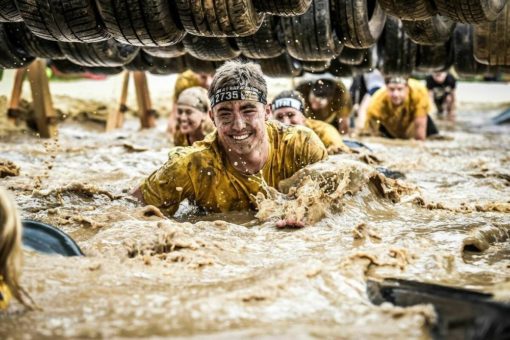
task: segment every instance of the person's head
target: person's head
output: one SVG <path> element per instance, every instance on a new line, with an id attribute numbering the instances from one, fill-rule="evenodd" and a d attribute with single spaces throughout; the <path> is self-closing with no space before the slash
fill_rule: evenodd
<path id="1" fill-rule="evenodd" d="M 309 101 L 310 109 L 313 111 L 321 110 L 327 107 L 329 103 L 336 95 L 337 85 L 334 80 L 328 79 L 319 79 L 313 84 L 311 90 L 309 94 Z"/>
<path id="2" fill-rule="evenodd" d="M 227 153 L 231 154 L 242 155 L 248 154 L 259 148 L 267 139 L 265 124 L 271 113 L 270 108 L 266 103 L 267 85 L 259 65 L 252 63 L 244 63 L 237 61 L 228 61 L 217 70 L 208 93 L 211 103 L 210 116 L 216 127 L 220 143 Z"/>
<path id="3" fill-rule="evenodd" d="M 272 103 L 272 111 L 274 119 L 278 120 L 282 123 L 289 125 L 304 125 L 306 120 L 304 113 L 305 111 L 304 100 L 302 96 L 298 91 L 291 90 L 289 91 L 284 91 L 277 95 L 274 99 Z"/>
<path id="4" fill-rule="evenodd" d="M 438 83 L 441 84 L 445 82 L 447 76 L 447 72 L 434 72 L 432 75 L 433 79 Z"/>
<path id="5" fill-rule="evenodd" d="M 207 95 L 207 90 L 201 87 L 192 87 L 182 91 L 177 100 L 177 126 L 180 132 L 185 135 L 194 133 L 197 129 L 201 129 L 203 122 L 208 119 L 209 105 L 209 99 Z"/>
<path id="6" fill-rule="evenodd" d="M 407 97 L 409 93 L 408 78 L 400 76 L 394 76 L 392 77 L 388 77 L 385 79 L 387 90 L 388 95 L 390 100 L 393 105 L 398 106 L 402 105 Z"/>
<path id="7" fill-rule="evenodd" d="M 23 297 L 24 292 L 19 283 L 19 279 L 22 262 L 21 242 L 22 232 L 22 227 L 20 217 L 17 211 L 16 206 L 8 193 L 0 187 L 0 275 L 14 297 L 23 304 L 27 305 Z"/>
<path id="8" fill-rule="evenodd" d="M 212 80 L 212 75 L 209 73 L 197 73 L 197 77 L 199 80 L 199 86 L 204 87 L 202 88 L 207 89 L 210 87 Z"/>

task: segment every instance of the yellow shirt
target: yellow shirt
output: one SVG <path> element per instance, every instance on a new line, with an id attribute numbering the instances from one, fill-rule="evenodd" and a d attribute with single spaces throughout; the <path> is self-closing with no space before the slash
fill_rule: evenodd
<path id="1" fill-rule="evenodd" d="M 179 75 L 176 80 L 174 90 L 174 103 L 176 103 L 180 93 L 186 89 L 197 86 L 200 86 L 200 82 L 199 78 L 197 74 L 190 70 L 187 70 Z"/>
<path id="2" fill-rule="evenodd" d="M 417 117 L 422 117 L 427 116 L 430 108 L 430 101 L 427 88 L 417 80 L 408 79 L 409 93 L 403 104 L 397 107 L 392 104 L 386 88 L 382 88 L 375 93 L 367 110 L 367 114 L 365 127 L 377 133 L 381 124 L 390 133 L 392 137 L 405 139 L 414 138 L 415 134 L 414 127 L 414 122 Z"/>
<path id="3" fill-rule="evenodd" d="M 254 197 L 258 192 L 266 193 L 265 187 L 270 186 L 276 189 L 280 181 L 289 177 L 305 166 L 327 158 L 326 149 L 317 136 L 308 129 L 300 126 L 286 126 L 270 120 L 266 125 L 270 145 L 269 158 L 260 173 L 252 175 L 245 175 L 236 170 L 229 162 L 224 152 L 219 145 L 216 132 L 208 135 L 204 141 L 195 143 L 190 147 L 177 147 L 171 150 L 168 161 L 159 169 L 150 175 L 141 186 L 145 203 L 159 207 L 166 215 L 173 215 L 178 208 L 180 202 L 187 199 L 210 212 L 223 212 L 255 208 Z"/>
<path id="4" fill-rule="evenodd" d="M 3 310 L 7 309 L 7 308 L 12 297 L 11 291 L 10 290 L 3 280 L 3 279 L 0 275 L 0 311 Z"/>
<path id="5" fill-rule="evenodd" d="M 306 119 L 305 126 L 313 130 L 318 136 L 323 143 L 330 154 L 335 154 L 345 152 L 350 152 L 350 150 L 343 142 L 342 136 L 340 134 L 337 129 L 330 124 L 322 121 L 311 119 Z"/>
<path id="6" fill-rule="evenodd" d="M 177 127 L 177 129 L 175 133 L 174 134 L 174 146 L 191 146 L 187 137 L 188 136 L 183 134 L 179 131 L 179 127 Z M 213 123 L 208 119 L 207 120 L 203 122 L 201 127 L 202 129 L 203 134 L 206 135 L 216 130 Z"/>

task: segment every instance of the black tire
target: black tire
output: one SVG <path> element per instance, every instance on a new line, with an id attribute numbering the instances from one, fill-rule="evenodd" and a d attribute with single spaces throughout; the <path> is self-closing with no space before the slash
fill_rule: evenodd
<path id="1" fill-rule="evenodd" d="M 59 47 L 57 42 L 43 39 L 36 36 L 29 30 L 23 22 L 18 23 L 6 23 L 4 27 L 13 45 L 15 45 L 19 48 L 25 50 L 30 55 L 34 57 L 50 59 L 61 59 L 65 58 Z"/>
<path id="2" fill-rule="evenodd" d="M 9 38 L 9 36 L 4 27 L 5 23 L 0 23 L 0 69 L 14 69 L 24 67 L 29 65 L 34 59 L 25 49 L 18 46 L 12 44 Z"/>
<path id="3" fill-rule="evenodd" d="M 151 65 L 149 72 L 156 75 L 167 75 L 181 73 L 189 69 L 183 56 L 175 58 L 161 58 L 149 56 L 148 58 L 150 58 L 149 65 Z"/>
<path id="4" fill-rule="evenodd" d="M 269 59 L 252 60 L 260 65 L 263 72 L 266 76 L 271 77 L 296 77 L 300 76 L 303 72 L 302 66 L 301 62 L 293 58 L 286 53 L 285 53 L 275 58 Z"/>
<path id="5" fill-rule="evenodd" d="M 454 29 L 455 29 L 455 22 L 449 18 L 438 15 L 436 15 L 428 19 L 412 21 L 403 21 L 404 30 L 411 40 L 418 44 L 425 45 L 441 45 L 445 43 L 450 39 Z"/>
<path id="6" fill-rule="evenodd" d="M 332 63 L 329 61 L 301 61 L 303 71 L 310 73 L 317 74 L 321 74 L 326 73 Z"/>
<path id="7" fill-rule="evenodd" d="M 201 37 L 188 34 L 184 39 L 183 42 L 187 52 L 194 57 L 202 60 L 215 61 L 223 61 L 235 58 L 240 55 L 240 51 L 235 44 L 235 40 L 231 38 L 205 37 Z"/>
<path id="8" fill-rule="evenodd" d="M 365 58 L 366 54 L 366 50 L 362 49 L 354 49 L 346 47 L 344 47 L 338 59 L 342 64 L 351 65 L 358 65 L 362 63 Z"/>
<path id="9" fill-rule="evenodd" d="M 284 44 L 281 43 L 279 36 L 282 36 L 282 30 L 279 18 L 271 16 L 266 16 L 260 28 L 255 34 L 245 37 L 240 37 L 236 38 L 237 45 L 243 55 L 249 58 L 258 59 L 274 58 L 285 52 Z"/>
<path id="10" fill-rule="evenodd" d="M 110 76 L 119 74 L 123 72 L 125 70 L 121 67 L 84 67 L 85 71 L 92 74 L 99 75 Z"/>
<path id="11" fill-rule="evenodd" d="M 483 64 L 490 65 L 503 65 L 510 66 L 510 5 L 507 5 L 503 13 L 501 13 L 495 21 L 483 23 L 475 26 L 474 35 L 474 56 L 477 61 Z"/>
<path id="12" fill-rule="evenodd" d="M 221 66 L 224 62 L 222 61 L 211 61 L 201 60 L 194 57 L 188 54 L 184 56 L 186 63 L 186 64 L 188 68 L 197 73 L 201 73 L 214 74 L 217 68 Z"/>
<path id="13" fill-rule="evenodd" d="M 48 64 L 48 66 L 51 66 L 55 68 L 60 72 L 66 74 L 80 74 L 85 72 L 85 67 L 76 64 L 66 59 L 61 59 L 63 60 L 51 60 Z"/>
<path id="14" fill-rule="evenodd" d="M 453 44 L 449 41 L 441 45 L 417 45 L 417 58 L 415 70 L 422 73 L 429 74 L 433 72 L 438 72 L 447 70 L 453 65 L 454 61 Z"/>
<path id="15" fill-rule="evenodd" d="M 178 44 L 168 46 L 160 47 L 143 47 L 144 52 L 154 57 L 165 58 L 176 58 L 182 56 L 186 54 L 186 50 L 182 42 L 176 43 Z"/>
<path id="16" fill-rule="evenodd" d="M 504 7 L 508 0 L 434 0 L 440 14 L 448 17 L 457 22 L 468 23 L 481 23 L 495 20 Z"/>
<path id="17" fill-rule="evenodd" d="M 115 0 L 96 0 L 98 5 L 99 12 L 110 34 L 118 41 L 127 44 L 138 46 L 166 46 L 177 43 L 183 39 L 184 31 L 177 15 L 176 8 L 172 8 L 173 2 L 166 0 L 149 0 L 137 1 Z"/>
<path id="18" fill-rule="evenodd" d="M 59 43 L 60 48 L 68 60 L 78 65 L 90 67 L 113 67 L 122 66 L 132 61 L 136 56 L 139 50 L 139 47 L 122 44 L 111 38 L 110 40 L 94 43 L 85 44 L 81 43 Z"/>
<path id="19" fill-rule="evenodd" d="M 271 0 L 253 0 L 254 5 L 258 11 L 269 14 L 279 16 L 291 16 L 302 15 L 307 11 L 311 4 L 313 0 L 277 0 L 279 1 Z"/>
<path id="20" fill-rule="evenodd" d="M 365 53 L 362 61 L 360 64 L 352 66 L 352 71 L 354 75 L 368 73 L 366 72 L 371 72 L 377 67 L 378 61 L 378 55 L 377 46 L 365 50 Z"/>
<path id="21" fill-rule="evenodd" d="M 384 75 L 410 75 L 415 67 L 416 61 L 416 52 L 417 48 L 415 43 L 411 41 L 404 32 L 402 23 L 399 19 L 392 17 L 388 17 L 383 34 L 378 43 L 379 67 Z"/>
<path id="22" fill-rule="evenodd" d="M 19 22 L 23 20 L 20 14 L 16 5 L 15 0 L 0 0 L 0 22 Z"/>
<path id="23" fill-rule="evenodd" d="M 254 34 L 260 26 L 265 14 L 259 14 L 255 9 L 251 0 L 221 0 L 207 1 L 185 0 L 176 0 L 179 15 L 182 25 L 187 32 L 195 35 L 211 37 L 231 37 L 246 36 Z"/>
<path id="24" fill-rule="evenodd" d="M 103 23 L 99 17 L 95 1 L 91 0 L 16 0 L 22 17 L 25 23 L 34 34 L 44 39 L 65 42 L 95 42 L 107 40 L 110 36 Z"/>
<path id="25" fill-rule="evenodd" d="M 488 70 L 488 67 L 476 61 L 474 57 L 473 30 L 472 25 L 464 24 L 457 24 L 453 34 L 454 54 L 454 67 L 459 76 L 467 77 L 485 74 Z"/>
<path id="26" fill-rule="evenodd" d="M 351 65 L 347 65 L 342 63 L 338 58 L 332 60 L 329 68 L 328 71 L 330 74 L 336 77 L 352 77 L 353 75 L 353 70 Z"/>
<path id="27" fill-rule="evenodd" d="M 423 20 L 431 17 L 437 13 L 437 11 L 433 3 L 433 0 L 378 0 L 379 3 L 384 10 L 389 14 L 398 18 L 408 20 Z M 457 1 L 455 0 L 444 0 L 447 1 Z"/>
<path id="28" fill-rule="evenodd" d="M 152 57 L 146 53 L 142 50 L 140 50 L 137 54 L 133 60 L 123 66 L 123 68 L 129 71 L 149 71 L 152 67 L 151 62 L 152 64 Z"/>
<path id="29" fill-rule="evenodd" d="M 342 46 L 333 29 L 331 23 L 329 0 L 315 0 L 306 13 L 300 16 L 281 19 L 283 24 L 287 52 L 293 57 L 300 60 L 311 61 L 321 61 L 330 60 L 338 56 L 341 52 Z"/>
<path id="30" fill-rule="evenodd" d="M 386 18 L 386 14 L 382 8 L 376 0 L 331 0 L 333 24 L 336 30 L 337 35 L 341 38 L 346 47 L 361 49 L 371 47 L 376 43 L 384 28 Z"/>

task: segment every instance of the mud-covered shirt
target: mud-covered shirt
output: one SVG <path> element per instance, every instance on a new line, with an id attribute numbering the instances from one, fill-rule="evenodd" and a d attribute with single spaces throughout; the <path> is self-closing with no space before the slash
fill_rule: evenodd
<path id="1" fill-rule="evenodd" d="M 375 132 L 380 131 L 381 124 L 392 137 L 405 139 L 414 138 L 415 132 L 415 127 L 414 123 L 416 118 L 427 116 L 430 109 L 430 101 L 426 87 L 418 81 L 410 78 L 408 82 L 409 92 L 402 105 L 398 106 L 393 105 L 389 97 L 387 88 L 383 88 L 375 93 L 367 110 L 366 124 L 366 128 L 373 130 Z"/>
<path id="2" fill-rule="evenodd" d="M 145 180 L 141 188 L 145 203 L 159 207 L 166 215 L 173 215 L 178 208 L 180 202 L 187 199 L 207 211 L 214 212 L 223 212 L 255 208 L 254 197 L 259 191 L 265 193 L 267 186 L 277 188 L 280 181 L 290 177 L 296 172 L 307 165 L 327 158 L 327 151 L 317 135 L 308 129 L 300 126 L 287 126 L 270 120 L 266 125 L 269 142 L 269 158 L 259 173 L 251 175 L 241 174 L 228 160 L 218 141 L 217 132 L 210 134 L 201 142 L 194 143 L 192 147 L 177 147 L 171 150 L 168 161 Z"/>
<path id="3" fill-rule="evenodd" d="M 7 309 L 7 308 L 12 297 L 12 296 L 11 292 L 9 288 L 5 283 L 2 278 L 2 276 L 0 276 L 0 311 Z"/>
<path id="4" fill-rule="evenodd" d="M 448 73 L 443 83 L 436 82 L 433 76 L 428 76 L 426 79 L 426 85 L 427 89 L 433 92 L 436 99 L 441 99 L 448 95 L 454 91 L 456 87 L 456 79 L 452 75 Z"/>
<path id="5" fill-rule="evenodd" d="M 343 143 L 343 138 L 335 127 L 328 123 L 322 121 L 311 119 L 306 119 L 305 126 L 309 128 L 314 131 L 323 143 L 330 154 L 334 154 L 344 152 L 350 152 L 349 148 Z"/>
<path id="6" fill-rule="evenodd" d="M 187 135 L 182 134 L 177 125 L 177 129 L 173 136 L 175 146 L 189 146 L 191 145 L 188 138 L 187 139 Z M 205 136 L 206 135 L 216 130 L 213 124 L 210 120 L 207 120 L 202 123 L 201 129 Z"/>

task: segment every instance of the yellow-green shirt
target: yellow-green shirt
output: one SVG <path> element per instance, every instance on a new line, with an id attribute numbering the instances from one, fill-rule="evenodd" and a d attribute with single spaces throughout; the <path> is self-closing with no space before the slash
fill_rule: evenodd
<path id="1" fill-rule="evenodd" d="M 174 145 L 177 146 L 191 146 L 187 137 L 188 136 L 183 134 L 179 131 L 179 127 L 177 125 L 177 129 L 174 135 Z M 202 124 L 201 128 L 204 135 L 206 135 L 216 130 L 212 122 L 211 123 L 209 119 L 205 121 Z"/>
<path id="2" fill-rule="evenodd" d="M 381 125 L 390 133 L 392 137 L 405 139 L 414 138 L 415 132 L 415 127 L 414 122 L 417 117 L 422 117 L 427 116 L 430 108 L 430 101 L 427 88 L 417 80 L 408 79 L 409 93 L 403 104 L 397 107 L 393 105 L 390 99 L 386 88 L 382 88 L 375 93 L 367 110 L 366 124 L 365 127 L 377 133 Z"/>
<path id="3" fill-rule="evenodd" d="M 0 311 L 3 310 L 7 309 L 7 308 L 12 297 L 11 291 L 10 290 L 3 280 L 3 279 L 0 275 Z"/>
<path id="4" fill-rule="evenodd" d="M 343 142 L 343 138 L 335 127 L 328 123 L 322 121 L 311 119 L 306 119 L 305 126 L 311 129 L 316 133 L 327 149 L 329 154 L 335 154 L 345 152 L 350 152 L 350 150 Z"/>
<path id="5" fill-rule="evenodd" d="M 156 206 L 168 215 L 173 215 L 178 208 L 180 202 L 187 199 L 210 212 L 222 212 L 251 209 L 255 208 L 254 197 L 258 192 L 266 193 L 265 187 L 270 186 L 276 189 L 280 181 L 289 177 L 305 166 L 327 158 L 327 151 L 317 135 L 308 129 L 300 126 L 286 126 L 274 121 L 267 121 L 266 126 L 270 145 L 268 159 L 260 173 L 252 175 L 245 175 L 236 170 L 227 159 L 226 155 L 219 144 L 216 132 L 208 135 L 204 141 L 195 143 L 190 147 L 177 147 L 171 150 L 168 161 L 145 180 L 141 188 L 145 203 Z"/>

